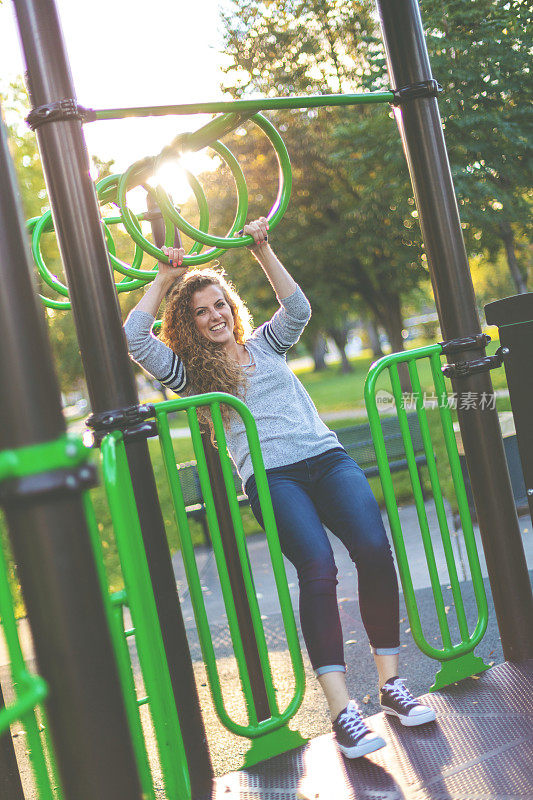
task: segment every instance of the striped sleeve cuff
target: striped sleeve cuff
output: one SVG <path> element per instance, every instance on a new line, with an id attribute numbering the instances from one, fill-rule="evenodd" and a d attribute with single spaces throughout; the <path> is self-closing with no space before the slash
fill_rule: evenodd
<path id="1" fill-rule="evenodd" d="M 186 371 L 183 362 L 173 353 L 171 368 L 165 377 L 159 378 L 159 382 L 176 393 L 180 393 L 184 388 L 186 384 Z"/>
<path id="2" fill-rule="evenodd" d="M 263 334 L 268 343 L 272 348 L 276 352 L 280 355 L 284 355 L 288 351 L 292 345 L 291 343 L 287 344 L 282 343 L 278 337 L 274 334 L 272 323 L 268 321 L 263 327 Z"/>

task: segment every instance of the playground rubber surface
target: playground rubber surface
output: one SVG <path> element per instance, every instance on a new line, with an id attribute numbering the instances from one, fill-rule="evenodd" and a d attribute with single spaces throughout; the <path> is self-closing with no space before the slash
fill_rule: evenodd
<path id="1" fill-rule="evenodd" d="M 398 720 L 381 714 L 371 717 L 369 724 L 388 742 L 386 747 L 366 757 L 350 761 L 339 754 L 330 735 L 319 736 L 306 746 L 274 758 L 255 767 L 226 776 L 216 782 L 215 800 L 366 800 L 515 800 L 533 797 L 533 712 L 531 698 L 533 691 L 533 660 L 519 665 L 506 663 L 494 667 L 475 681 L 467 679 L 436 694 L 422 696 L 425 703 L 431 703 L 437 714 L 437 721 L 415 728 L 404 728 Z"/>

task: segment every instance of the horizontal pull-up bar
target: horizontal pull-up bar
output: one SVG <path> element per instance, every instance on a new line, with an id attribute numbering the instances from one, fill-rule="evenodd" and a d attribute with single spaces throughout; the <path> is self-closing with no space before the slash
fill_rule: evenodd
<path id="1" fill-rule="evenodd" d="M 354 94 L 338 94 L 328 95 L 263 98 L 245 100 L 219 101 L 176 105 L 103 109 L 99 110 L 85 109 L 84 120 L 88 122 L 103 120 L 133 117 L 177 115 L 189 115 L 201 113 L 238 112 L 255 112 L 267 110 L 307 108 L 334 106 L 345 106 L 362 104 L 391 103 L 394 99 L 394 93 L 389 91 Z"/>

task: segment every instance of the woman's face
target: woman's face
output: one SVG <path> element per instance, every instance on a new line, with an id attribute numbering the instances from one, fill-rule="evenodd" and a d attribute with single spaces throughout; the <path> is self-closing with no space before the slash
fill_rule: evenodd
<path id="1" fill-rule="evenodd" d="M 194 320 L 199 332 L 210 341 L 221 344 L 226 344 L 234 341 L 234 321 L 231 309 L 221 288 L 215 284 L 211 284 L 194 293 L 191 301 Z"/>

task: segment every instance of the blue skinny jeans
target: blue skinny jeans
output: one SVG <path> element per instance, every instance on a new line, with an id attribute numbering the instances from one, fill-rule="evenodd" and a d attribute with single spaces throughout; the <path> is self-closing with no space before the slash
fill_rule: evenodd
<path id="1" fill-rule="evenodd" d="M 282 552 L 295 567 L 298 575 L 300 594 L 299 604 L 301 627 L 311 663 L 317 675 L 327 672 L 345 670 L 343 638 L 337 601 L 337 569 L 325 526 L 345 545 L 358 573 L 359 604 L 362 620 L 373 652 L 379 654 L 399 653 L 399 605 L 398 584 L 392 553 L 383 524 L 379 508 L 363 471 L 343 448 L 335 448 L 316 456 L 286 466 L 268 469 L 267 475 Z M 256 520 L 263 526 L 255 479 L 253 475 L 247 482 L 245 489 Z"/>

